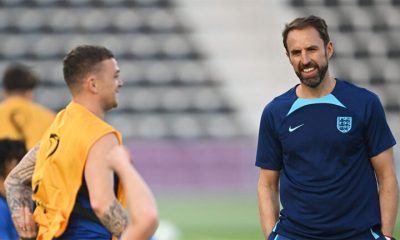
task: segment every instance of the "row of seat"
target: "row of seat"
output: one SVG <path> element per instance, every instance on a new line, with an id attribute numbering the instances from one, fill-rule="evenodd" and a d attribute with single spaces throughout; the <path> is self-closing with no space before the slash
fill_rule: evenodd
<path id="1" fill-rule="evenodd" d="M 166 7 L 174 5 L 170 0 L 3 0 L 0 2 L 0 6 L 14 7 L 17 6 L 42 7 L 50 6 L 71 7 L 80 7 L 85 6 L 96 7 L 100 6 L 111 7 L 117 6 L 134 7 L 144 7 L 151 6 Z"/>
<path id="2" fill-rule="evenodd" d="M 29 39 L 22 39 L 20 35 L 11 34 L 0 34 L 2 40 L 0 44 L 0 55 L 5 58 L 21 57 L 23 54 L 29 56 L 37 56 L 37 58 L 48 58 L 62 56 L 71 48 L 80 43 L 88 43 L 99 44 L 107 46 L 117 55 L 121 57 L 134 56 L 138 58 L 158 58 L 163 55 L 169 58 L 188 58 L 199 57 L 200 53 L 196 52 L 196 47 L 194 42 L 185 35 L 174 33 L 140 34 L 135 34 L 129 33 L 125 34 L 111 35 L 105 33 L 97 34 L 51 34 L 43 36 L 41 33 L 29 34 L 23 34 Z M 387 54 L 388 56 L 392 53 L 400 51 L 400 31 L 394 31 L 383 33 L 379 33 L 363 30 L 359 30 L 347 33 L 344 33 L 332 31 L 331 36 L 334 43 L 338 45 L 337 51 L 346 54 L 351 54 L 356 50 L 363 50 L 367 51 L 372 55 L 382 55 Z"/>
<path id="3" fill-rule="evenodd" d="M 330 30 L 345 32 L 350 32 L 358 30 L 371 30 L 377 32 L 388 32 L 392 30 L 400 29 L 400 16 L 399 8 L 388 4 L 365 7 L 360 7 L 356 5 L 350 5 L 342 4 L 344 5 L 339 5 L 333 8 L 328 8 L 318 5 L 307 5 L 296 8 L 298 10 L 305 13 L 307 15 L 311 14 L 318 15 L 324 18 L 328 23 Z"/>
<path id="4" fill-rule="evenodd" d="M 400 1 L 398 0 L 358 0 L 354 1 L 342 0 L 288 0 L 289 5 L 293 7 L 298 7 L 311 6 L 315 5 L 328 7 L 347 6 L 351 6 L 356 5 L 360 7 L 377 6 L 385 4 L 386 5 L 393 5 L 395 6 L 400 5 Z"/>
<path id="5" fill-rule="evenodd" d="M 29 8 L 25 7 L 11 8 L 0 8 L 0 32 L 13 32 L 17 33 L 34 32 L 54 32 L 65 33 L 70 32 L 89 33 L 93 33 L 105 31 L 120 32 L 180 32 L 185 31 L 177 14 L 168 8 L 158 8 L 154 7 L 140 8 L 112 7 L 114 8 L 93 8 L 83 7 L 71 9 L 67 9 L 58 7 L 44 8 Z M 23 12 L 25 14 L 17 14 Z"/>
<path id="6" fill-rule="evenodd" d="M 207 87 L 176 87 L 172 86 L 158 87 L 133 87 L 125 86 L 120 89 L 118 98 L 120 111 L 138 114 L 149 113 L 160 114 L 181 112 L 182 113 L 211 113 L 225 115 L 223 114 L 234 112 L 235 108 L 221 88 Z M 361 80 L 345 74 L 335 74 L 335 76 L 343 80 L 356 83 L 360 86 L 364 86 L 371 90 L 380 96 L 384 107 L 389 111 L 400 111 L 400 84 L 396 83 L 386 83 L 385 86 L 374 84 L 367 84 Z M 70 95 L 68 91 L 65 87 L 57 87 L 55 88 L 48 87 L 39 89 L 35 99 L 54 109 L 58 110 L 64 107 L 70 100 Z M 360 75 L 363 75 L 361 71 Z"/>
<path id="7" fill-rule="evenodd" d="M 1 41 L 0 44 L 0 59 L 18 59 L 22 58 L 27 59 L 31 58 L 38 59 L 46 59 L 61 58 L 72 48 L 79 44 L 97 44 L 106 46 L 112 50 L 118 58 L 155 59 L 163 58 L 176 59 L 190 59 L 202 57 L 196 49 L 195 43 L 185 35 L 181 34 L 171 33 L 167 34 L 163 33 L 153 34 L 127 34 L 111 35 L 104 32 L 100 34 L 81 34 L 77 33 L 71 34 L 52 34 L 44 35 L 39 33 L 29 34 L 24 34 L 22 39 L 21 34 L 0 34 Z"/>
<path id="8" fill-rule="evenodd" d="M 354 31 L 349 33 L 331 32 L 331 38 L 335 46 L 335 52 L 339 55 L 344 57 L 353 55 L 353 56 L 357 57 L 357 53 L 363 52 L 367 55 L 372 56 L 377 56 L 393 58 L 396 53 L 400 51 L 400 44 L 398 40 L 400 36 L 400 32 L 377 33 L 369 31 Z"/>
<path id="9" fill-rule="evenodd" d="M 177 87 L 173 86 L 155 87 L 136 87 L 124 86 L 119 91 L 118 97 L 119 101 L 119 109 L 125 112 L 140 113 L 151 112 L 155 113 L 182 112 L 197 112 L 220 113 L 227 113 L 235 111 L 232 105 L 226 98 L 221 89 L 209 86 Z M 42 87 L 37 90 L 36 98 L 39 102 L 46 103 L 46 105 L 53 109 L 62 109 L 70 100 L 70 95 L 66 87 Z"/>
<path id="10" fill-rule="evenodd" d="M 127 34 L 111 35 L 103 33 L 99 34 L 52 34 L 44 36 L 38 33 L 33 34 L 25 34 L 27 39 L 21 38 L 21 35 L 9 34 L 0 34 L 2 40 L 0 44 L 0 59 L 11 59 L 28 58 L 43 59 L 62 58 L 68 50 L 79 44 L 85 43 L 96 44 L 107 46 L 120 58 L 151 59 L 169 58 L 170 59 L 187 59 L 200 58 L 201 54 L 196 49 L 196 43 L 183 34 L 172 33 L 144 34 Z M 384 33 L 376 33 L 369 31 L 360 30 L 347 33 L 336 32 L 332 31 L 331 36 L 336 46 L 336 53 L 341 56 L 369 57 L 387 56 L 390 58 L 400 58 L 400 31 L 395 31 Z"/>
<path id="11" fill-rule="evenodd" d="M 364 85 L 389 84 L 400 84 L 400 58 L 395 61 L 383 57 L 366 59 L 360 60 L 361 59 L 338 57 L 335 56 L 332 60 L 331 68 L 336 75 L 341 77 L 346 78 L 351 81 L 355 81 Z"/>
<path id="12" fill-rule="evenodd" d="M 241 137 L 245 135 L 242 130 L 240 123 L 236 121 L 237 117 L 234 113 L 222 115 L 205 113 L 195 114 L 186 113 L 152 114 L 136 114 L 123 113 L 119 114 L 109 114 L 105 119 L 127 136 L 135 136 L 135 139 L 180 139 L 206 139 L 215 138 L 220 139 L 226 138 Z"/>
<path id="13" fill-rule="evenodd" d="M 120 70 L 120 77 L 123 81 L 125 86 L 211 86 L 217 86 L 220 84 L 209 70 L 208 65 L 203 62 L 195 60 L 181 60 L 177 61 L 169 60 L 159 60 L 143 61 L 120 59 L 117 57 Z M 62 59 L 44 60 L 26 60 L 21 62 L 28 65 L 30 65 L 38 73 L 44 86 L 56 87 L 61 87 L 65 86 L 62 67 Z M 11 62 L 7 60 L 0 60 L 0 72 L 3 72 L 5 67 Z"/>
<path id="14" fill-rule="evenodd" d="M 176 87 L 193 86 L 219 86 L 220 84 L 209 70 L 207 64 L 197 61 L 139 61 L 119 60 L 119 66 L 121 71 L 120 76 L 123 81 L 125 86 L 139 87 L 166 86 Z M 400 83 L 400 59 L 389 59 L 385 57 L 377 57 L 366 59 L 357 59 L 351 56 L 347 57 L 337 54 L 332 59 L 332 63 L 330 66 L 334 73 L 339 77 L 365 84 L 373 84 Z M 65 86 L 62 73 L 62 68 L 61 59 L 50 61 L 25 61 L 24 63 L 34 67 L 35 71 L 38 72 L 43 80 L 43 84 L 47 86 L 56 86 L 60 87 Z M 0 70 L 1 72 L 8 63 L 7 61 L 0 61 Z"/>

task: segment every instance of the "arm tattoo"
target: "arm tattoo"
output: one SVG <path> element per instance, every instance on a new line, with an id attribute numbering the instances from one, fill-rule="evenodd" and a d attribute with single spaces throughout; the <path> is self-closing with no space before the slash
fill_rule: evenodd
<path id="1" fill-rule="evenodd" d="M 25 207 L 31 208 L 32 204 L 32 196 L 31 181 L 34 170 L 36 160 L 36 156 L 39 149 L 39 144 L 38 144 L 28 152 L 23 158 L 20 162 L 10 173 L 6 179 L 5 184 L 6 196 L 9 207 L 12 214 L 18 209 Z"/>
<path id="2" fill-rule="evenodd" d="M 126 212 L 117 200 L 118 199 L 114 199 L 113 203 L 104 213 L 99 219 L 104 226 L 116 236 L 120 236 L 127 226 L 128 222 L 128 218 Z"/>

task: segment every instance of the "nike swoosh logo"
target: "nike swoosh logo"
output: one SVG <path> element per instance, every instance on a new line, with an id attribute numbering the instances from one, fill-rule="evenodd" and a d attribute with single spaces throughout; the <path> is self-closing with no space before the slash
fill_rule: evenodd
<path id="1" fill-rule="evenodd" d="M 289 132 L 292 132 L 303 126 L 305 124 L 302 124 L 297 126 L 292 128 L 291 125 L 289 128 Z"/>

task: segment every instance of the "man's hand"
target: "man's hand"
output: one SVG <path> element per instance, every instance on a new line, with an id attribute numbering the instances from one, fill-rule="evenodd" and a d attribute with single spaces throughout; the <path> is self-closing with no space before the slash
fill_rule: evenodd
<path id="1" fill-rule="evenodd" d="M 130 154 L 129 150 L 124 146 L 122 145 L 118 145 L 116 146 L 115 146 L 110 150 L 106 156 L 107 165 L 112 169 L 117 172 L 121 172 L 119 170 L 126 167 L 133 164 Z"/>

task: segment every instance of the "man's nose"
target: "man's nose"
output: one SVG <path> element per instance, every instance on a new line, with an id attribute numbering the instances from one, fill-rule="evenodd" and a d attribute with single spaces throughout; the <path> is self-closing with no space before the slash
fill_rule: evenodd
<path id="1" fill-rule="evenodd" d="M 304 51 L 301 55 L 301 62 L 304 66 L 305 65 L 309 63 L 311 59 L 307 53 L 305 52 Z"/>

